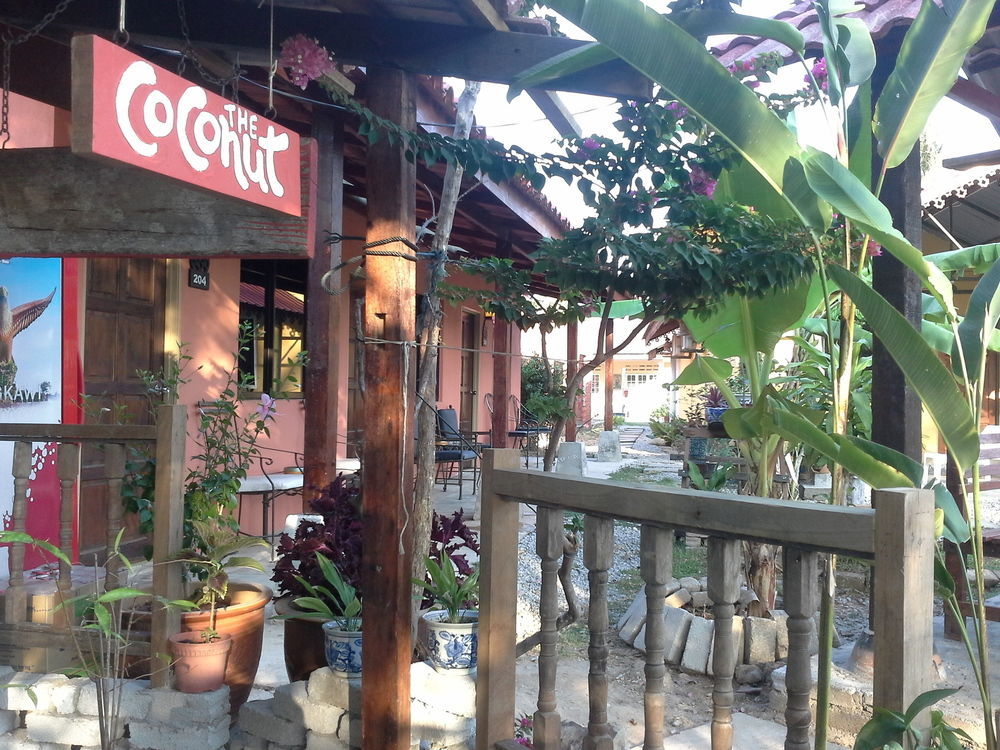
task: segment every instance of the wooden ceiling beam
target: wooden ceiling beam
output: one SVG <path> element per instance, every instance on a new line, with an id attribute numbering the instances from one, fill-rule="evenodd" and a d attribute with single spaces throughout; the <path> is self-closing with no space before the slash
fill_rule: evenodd
<path id="1" fill-rule="evenodd" d="M 283 7 L 275 9 L 275 40 L 307 32 L 330 50 L 340 62 L 404 70 L 408 72 L 508 84 L 526 68 L 589 42 L 559 37 L 361 15 Z M 254 4 L 229 0 L 187 0 L 186 8 L 191 40 L 196 47 L 231 53 L 240 52 L 244 64 L 260 64 L 269 60 L 269 14 L 266 6 L 258 10 Z M 548 83 L 544 88 L 615 97 L 643 98 L 650 96 L 650 81 L 619 59 Z M 185 45 L 175 6 L 160 0 L 129 0 L 128 29 L 132 39 L 179 49 Z M 76 0 L 54 21 L 51 28 L 66 31 L 86 30 L 108 35 L 117 29 L 117 7 L 102 0 Z M 0 22 L 7 21 L 23 28 L 37 24 L 42 10 L 34 0 L 7 0 L 0 12 Z"/>
<path id="2" fill-rule="evenodd" d="M 980 114 L 994 120 L 1000 120 L 1000 97 L 965 78 L 958 78 L 947 95 L 952 99 Z"/>

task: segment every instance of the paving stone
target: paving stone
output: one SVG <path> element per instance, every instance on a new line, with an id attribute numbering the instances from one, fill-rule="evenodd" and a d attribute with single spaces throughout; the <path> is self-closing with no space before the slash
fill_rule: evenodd
<path id="1" fill-rule="evenodd" d="M 693 591 L 690 604 L 693 609 L 697 611 L 706 609 L 711 607 L 712 603 L 706 591 Z"/>
<path id="2" fill-rule="evenodd" d="M 616 626 L 616 630 L 621 638 L 627 642 L 632 643 L 645 621 L 646 605 L 646 597 L 641 590 L 634 598 L 632 602 L 620 618 Z"/>
<path id="3" fill-rule="evenodd" d="M 777 638 L 777 626 L 775 621 L 763 618 L 753 617 L 745 617 L 744 622 L 744 638 L 745 648 L 743 662 L 751 664 L 771 663 L 775 658 Z"/>
<path id="4" fill-rule="evenodd" d="M 700 582 L 697 578 L 688 576 L 679 579 L 680 587 L 686 589 L 691 593 L 703 590 Z"/>
<path id="5" fill-rule="evenodd" d="M 419 662 L 411 665 L 411 696 L 425 705 L 434 708 L 438 708 L 454 715 L 466 717 L 476 717 L 476 686 L 477 674 L 475 670 L 466 675 L 453 675 L 447 672 L 438 672 L 426 662 Z"/>
<path id="6" fill-rule="evenodd" d="M 77 715 L 62 716 L 29 711 L 26 716 L 26 727 L 28 738 L 37 742 L 46 743 L 58 743 L 66 745 L 77 745 L 92 746 L 101 744 L 100 724 L 97 718 Z"/>
<path id="7" fill-rule="evenodd" d="M 735 672 L 734 679 L 737 684 L 752 685 L 756 685 L 762 683 L 765 677 L 763 669 L 759 665 L 745 664 L 737 664 Z"/>
<path id="8" fill-rule="evenodd" d="M 682 671 L 691 674 L 705 674 L 707 670 L 708 659 L 712 644 L 712 639 L 714 632 L 714 623 L 704 618 L 698 617 L 693 617 L 691 622 L 685 647 L 680 666 Z"/>
<path id="9" fill-rule="evenodd" d="M 692 598 L 692 596 L 688 589 L 682 587 L 670 595 L 665 598 L 665 605 L 669 607 L 682 607 L 690 602 Z"/>
<path id="10" fill-rule="evenodd" d="M 787 660 L 789 642 L 787 625 L 788 615 L 784 610 L 772 610 L 770 614 L 772 619 L 775 621 L 777 630 L 775 660 Z"/>
<path id="11" fill-rule="evenodd" d="M 361 700 L 361 678 L 347 678 L 336 675 L 328 668 L 321 668 L 312 673 L 308 681 L 308 693 L 311 700 L 321 703 L 325 703 L 355 712 L 360 714 Z"/>
<path id="12" fill-rule="evenodd" d="M 743 662 L 743 618 L 737 617 L 733 617 L 733 642 L 736 653 L 735 665 L 741 665 Z M 713 640 L 707 664 L 706 673 L 711 676 L 714 675 L 713 664 L 715 644 L 714 641 L 714 629 L 713 631 Z"/>
<path id="13" fill-rule="evenodd" d="M 688 610 L 672 607 L 668 607 L 665 611 L 665 644 L 664 655 L 666 663 L 675 666 L 679 664 L 682 658 L 690 627 L 694 617 Z"/>
<path id="14" fill-rule="evenodd" d="M 271 742 L 288 745 L 301 745 L 305 743 L 305 729 L 303 724 L 289 721 L 278 716 L 274 712 L 274 699 L 247 702 L 243 707 L 240 712 L 237 724 L 238 728 L 249 734 L 264 738 Z"/>
<path id="15" fill-rule="evenodd" d="M 268 750 L 268 743 L 265 739 L 248 734 L 236 728 L 232 733 L 229 741 L 228 750 Z"/>
<path id="16" fill-rule="evenodd" d="M 599 462 L 620 462 L 622 457 L 619 431 L 611 430 L 613 431 L 603 431 L 599 434 L 596 460 Z"/>
<path id="17" fill-rule="evenodd" d="M 208 748 L 217 748 L 223 746 L 230 739 L 230 726 L 228 716 L 213 723 L 204 723 L 180 725 L 171 725 L 141 721 L 130 721 L 129 727 L 131 746 L 153 750 L 204 750 Z M 259 750 L 255 745 L 247 745 L 247 749 Z"/>

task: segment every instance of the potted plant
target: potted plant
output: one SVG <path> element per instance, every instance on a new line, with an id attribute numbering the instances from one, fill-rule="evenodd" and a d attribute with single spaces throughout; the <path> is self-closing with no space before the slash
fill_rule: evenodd
<path id="1" fill-rule="evenodd" d="M 451 559 L 445 556 L 440 564 L 429 555 L 426 559 L 427 576 L 425 580 L 413 579 L 414 584 L 423 587 L 435 605 L 441 608 L 429 611 L 422 616 L 428 628 L 428 648 L 430 664 L 438 671 L 448 671 L 454 674 L 467 674 L 477 666 L 478 641 L 478 610 L 469 608 L 477 603 L 478 585 L 478 570 L 474 570 L 468 575 L 462 578 L 456 575 L 455 566 Z"/>
<path id="2" fill-rule="evenodd" d="M 728 402 L 720 389 L 715 386 L 710 386 L 702 396 L 702 400 L 705 411 L 705 418 L 708 423 L 720 423 L 724 412 L 728 410 L 729 406 Z"/>
<path id="3" fill-rule="evenodd" d="M 177 557 L 199 581 L 192 603 L 198 610 L 182 614 L 182 626 L 185 630 L 171 637 L 176 688 L 184 692 L 203 692 L 216 689 L 224 682 L 231 687 L 231 706 L 234 715 L 249 694 L 260 653 L 260 637 L 263 625 L 263 606 L 255 607 L 257 596 L 249 604 L 236 594 L 236 584 L 231 585 L 228 570 L 241 567 L 263 571 L 263 565 L 254 558 L 239 554 L 250 546 L 267 546 L 263 540 L 241 538 L 235 530 L 222 523 L 202 520 L 195 522 L 195 532 L 203 544 L 181 551 Z M 253 663 L 251 671 L 245 665 L 246 652 L 250 652 Z M 259 618 L 260 627 L 254 639 L 254 625 Z M 270 590 L 264 587 L 267 592 L 263 605 L 270 599 Z M 240 589 L 254 591 L 253 584 Z"/>

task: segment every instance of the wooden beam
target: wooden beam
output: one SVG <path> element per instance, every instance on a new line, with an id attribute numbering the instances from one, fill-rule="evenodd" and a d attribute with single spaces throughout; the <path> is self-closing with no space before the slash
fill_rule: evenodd
<path id="1" fill-rule="evenodd" d="M 324 286 L 324 276 L 329 274 L 330 289 L 338 290 L 341 285 L 341 272 L 331 270 L 341 261 L 342 245 L 328 242 L 328 233 L 343 233 L 343 125 L 340 118 L 318 110 L 314 115 L 314 126 L 316 198 L 312 215 L 313 252 L 309 262 L 306 301 L 306 348 L 310 362 L 304 371 L 304 389 L 308 407 L 305 411 L 304 444 L 303 512 L 309 512 L 308 502 L 335 477 L 336 465 L 341 368 L 339 342 L 343 333 L 343 303 L 349 295 L 331 295 Z"/>
<path id="2" fill-rule="evenodd" d="M 365 421 L 362 518 L 363 524 L 362 589 L 364 593 L 364 626 L 363 661 L 365 668 L 362 696 L 362 746 L 387 750 L 409 750 L 410 744 L 411 587 L 412 525 L 406 522 L 413 514 L 413 396 L 413 349 L 402 343 L 415 341 L 415 264 L 407 258 L 389 255 L 370 255 L 366 258 L 364 372 Z M 402 147 L 382 138 L 369 149 L 368 243 L 401 236 L 413 242 L 415 221 L 415 166 L 405 158 Z M 414 83 L 401 71 L 368 68 L 369 104 L 374 112 L 409 130 L 415 128 Z M 413 253 L 404 243 L 395 242 L 379 246 L 379 252 Z"/>
<path id="3" fill-rule="evenodd" d="M 942 160 L 942 166 L 949 169 L 964 170 L 980 166 L 991 166 L 1000 164 L 1000 149 L 990 151 L 964 155 L 957 157 L 953 157 Z"/>
<path id="4" fill-rule="evenodd" d="M 308 257 L 306 219 L 285 215 L 253 204 L 198 189 L 127 165 L 103 163 L 71 153 L 68 149 L 17 149 L 0 151 L 0 247 L 4 256 L 41 257 L 131 256 L 184 257 Z M 308 172 L 303 172 L 304 190 L 308 188 Z"/>
<path id="5" fill-rule="evenodd" d="M 965 78 L 958 78 L 953 85 L 949 93 L 948 97 L 982 115 L 994 120 L 1000 120 L 1000 98 L 994 93 Z"/>
<path id="6" fill-rule="evenodd" d="M 342 63 L 392 68 L 417 73 L 509 84 L 521 72 L 556 55 L 589 43 L 568 38 L 391 18 L 381 15 L 333 13 L 328 10 L 279 7 L 275 12 L 274 39 L 282 39 L 307 30 Z M 196 47 L 231 53 L 239 52 L 243 65 L 266 65 L 270 59 L 268 6 L 230 0 L 185 0 L 191 40 Z M 544 84 L 545 89 L 618 97 L 646 98 L 652 93 L 650 81 L 622 61 L 617 60 Z M 175 5 L 157 0 L 130 0 L 128 26 L 132 40 L 181 50 L 186 44 L 178 19 Z M 108 34 L 117 30 L 117 9 L 103 0 L 77 0 L 54 21 L 50 29 L 85 30 Z M 45 10 L 32 0 L 9 0 L 0 14 L 0 19 L 26 28 L 37 23 Z"/>

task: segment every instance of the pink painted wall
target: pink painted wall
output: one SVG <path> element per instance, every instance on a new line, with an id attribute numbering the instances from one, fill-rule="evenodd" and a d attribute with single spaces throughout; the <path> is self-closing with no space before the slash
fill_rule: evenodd
<path id="1" fill-rule="evenodd" d="M 11 92 L 9 100 L 10 104 L 10 116 L 9 127 L 11 139 L 6 148 L 69 147 L 70 113 L 66 110 L 62 110 Z"/>

